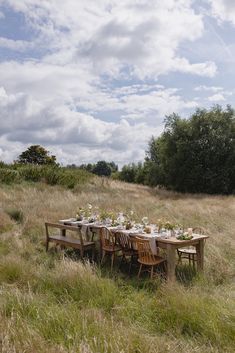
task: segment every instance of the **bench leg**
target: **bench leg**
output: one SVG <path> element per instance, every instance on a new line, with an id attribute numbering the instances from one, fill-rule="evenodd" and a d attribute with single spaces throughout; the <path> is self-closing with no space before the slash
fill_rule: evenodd
<path id="1" fill-rule="evenodd" d="M 46 240 L 46 252 L 48 252 L 49 246 L 49 240 Z"/>

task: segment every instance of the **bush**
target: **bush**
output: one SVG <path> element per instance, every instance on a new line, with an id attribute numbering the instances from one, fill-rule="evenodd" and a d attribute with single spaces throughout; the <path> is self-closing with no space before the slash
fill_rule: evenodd
<path id="1" fill-rule="evenodd" d="M 59 183 L 60 179 L 61 172 L 60 168 L 54 167 L 50 167 L 46 166 L 48 167 L 42 167 L 41 173 L 42 171 L 42 176 L 41 180 L 45 181 L 47 184 L 51 185 L 55 185 Z"/>
<path id="2" fill-rule="evenodd" d="M 19 170 L 20 174 L 24 180 L 28 181 L 37 182 L 41 180 L 42 176 L 42 168 L 39 166 L 34 166 L 26 165 L 28 166 L 23 166 L 19 168 Z"/>
<path id="3" fill-rule="evenodd" d="M 24 215 L 23 217 L 23 212 L 21 210 L 15 209 L 7 209 L 6 212 L 11 218 L 12 219 L 16 221 L 18 223 L 22 223 L 23 221 Z"/>
<path id="4" fill-rule="evenodd" d="M 15 183 L 19 183 L 21 180 L 19 172 L 16 170 L 5 168 L 0 168 L 0 182 L 3 183 L 8 184 Z"/>

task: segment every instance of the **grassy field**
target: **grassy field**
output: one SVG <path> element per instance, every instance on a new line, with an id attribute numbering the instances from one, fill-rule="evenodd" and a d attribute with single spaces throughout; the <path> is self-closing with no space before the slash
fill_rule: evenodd
<path id="1" fill-rule="evenodd" d="M 49 186 L 43 183 L 11 185 L 0 186 L 0 332 L 1 352 L 20 352 L 35 353 L 39 352 L 130 353 L 164 352 L 207 353 L 235 352 L 235 197 L 185 195 L 155 190 L 141 186 L 94 178 L 88 184 L 76 186 L 72 191 L 59 186 Z M 44 221 L 61 219 L 75 215 L 77 208 L 88 203 L 116 211 L 133 209 L 139 217 L 148 216 L 151 222 L 163 217 L 170 220 L 179 222 L 185 226 L 203 226 L 210 236 L 205 249 L 205 275 L 188 280 L 187 267 L 182 270 L 187 281 L 180 280 L 172 286 L 156 279 L 152 282 L 145 280 L 137 281 L 135 273 L 129 278 L 125 270 L 116 269 L 111 276 L 107 267 L 102 269 L 76 261 L 60 252 L 52 251 L 46 254 L 44 244 Z"/>

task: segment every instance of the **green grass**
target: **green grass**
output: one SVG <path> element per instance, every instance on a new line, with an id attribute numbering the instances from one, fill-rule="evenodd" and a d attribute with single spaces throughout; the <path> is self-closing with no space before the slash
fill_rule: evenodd
<path id="1" fill-rule="evenodd" d="M 16 210 L 22 210 L 24 216 L 21 223 L 14 223 L 9 231 L 1 234 L 0 247 L 0 343 L 2 352 L 23 352 L 32 353 L 39 352 L 138 353 L 163 353 L 167 352 L 202 353 L 233 353 L 235 348 L 234 253 L 234 239 L 233 230 L 234 222 L 235 198 L 215 197 L 200 198 L 175 194 L 159 194 L 148 188 L 117 183 L 105 184 L 98 179 L 95 183 L 87 184 L 81 189 L 69 190 L 40 183 L 34 186 L 22 185 L 0 188 L 0 192 L 3 208 L 0 212 L 0 218 L 3 225 L 11 224 L 9 217 L 3 210 L 9 210 L 13 205 Z M 198 276 L 186 265 L 179 267 L 177 273 L 178 281 L 173 285 L 158 280 L 150 281 L 147 277 L 137 281 L 135 268 L 130 278 L 124 265 L 120 270 L 116 265 L 114 272 L 110 275 L 109 262 L 102 268 L 78 261 L 72 252 L 67 252 L 65 258 L 63 252 L 56 252 L 53 248 L 46 254 L 45 249 L 45 237 L 43 224 L 45 219 L 55 220 L 72 215 L 78 205 L 84 204 L 89 201 L 113 209 L 133 208 L 139 216 L 148 215 L 151 220 L 168 215 L 170 220 L 178 219 L 182 223 L 193 225 L 200 219 L 200 224 L 206 227 L 210 235 L 205 251 L 205 272 L 203 276 Z"/>

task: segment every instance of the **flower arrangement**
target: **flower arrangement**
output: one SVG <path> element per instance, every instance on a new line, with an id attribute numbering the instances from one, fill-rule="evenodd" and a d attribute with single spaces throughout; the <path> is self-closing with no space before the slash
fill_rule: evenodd
<path id="1" fill-rule="evenodd" d="M 142 219 L 142 223 L 146 226 L 149 222 L 148 217 L 143 217 Z"/>
<path id="2" fill-rule="evenodd" d="M 157 222 L 158 232 L 160 232 L 163 227 L 164 223 L 162 219 L 158 219 Z"/>
<path id="3" fill-rule="evenodd" d="M 76 214 L 76 220 L 78 221 L 82 221 L 85 215 L 85 210 L 81 207 L 79 207 Z"/>
<path id="4" fill-rule="evenodd" d="M 124 223 L 126 230 L 128 230 L 132 228 L 133 227 L 133 223 L 129 220 L 126 220 Z"/>
<path id="5" fill-rule="evenodd" d="M 113 222 L 112 223 L 114 222 L 116 218 L 114 213 L 112 212 L 103 210 L 102 212 L 101 210 L 100 217 L 101 221 L 105 221 L 105 220 L 109 219 Z"/>
<path id="6" fill-rule="evenodd" d="M 164 228 L 167 230 L 172 230 L 170 231 L 174 230 L 175 224 L 172 223 L 168 221 L 164 223 Z"/>

